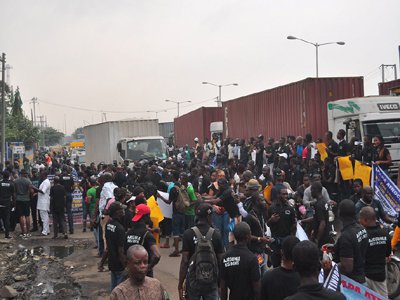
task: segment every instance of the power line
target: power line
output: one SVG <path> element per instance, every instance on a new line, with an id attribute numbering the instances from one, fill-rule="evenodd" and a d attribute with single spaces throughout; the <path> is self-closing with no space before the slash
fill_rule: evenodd
<path id="1" fill-rule="evenodd" d="M 91 112 L 106 113 L 124 114 L 137 113 L 147 113 L 148 111 L 149 110 L 141 111 L 121 111 L 103 110 L 86 108 L 74 106 L 69 105 L 52 103 L 52 102 L 41 99 L 41 102 L 50 105 L 72 109 L 78 110 Z M 188 105 L 182 106 L 183 107 L 187 107 L 207 102 L 208 102 L 217 98 L 213 97 L 215 98 L 200 101 L 194 102 Z M 168 108 L 163 109 L 165 110 L 172 110 L 176 109 L 175 107 L 172 107 Z"/>

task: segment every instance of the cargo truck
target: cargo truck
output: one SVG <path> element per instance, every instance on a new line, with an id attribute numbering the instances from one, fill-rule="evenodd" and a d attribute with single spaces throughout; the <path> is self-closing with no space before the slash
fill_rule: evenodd
<path id="1" fill-rule="evenodd" d="M 157 118 L 148 120 L 131 120 L 113 121 L 90 125 L 84 127 L 86 155 L 86 162 L 89 163 L 93 162 L 97 164 L 101 162 L 107 163 L 120 162 L 127 160 L 135 160 L 155 158 L 166 158 L 166 146 L 163 137 L 159 136 L 159 126 Z"/>
<path id="2" fill-rule="evenodd" d="M 390 151 L 393 163 L 389 170 L 392 177 L 397 174 L 398 166 L 400 159 L 400 96 L 371 96 L 366 97 L 346 99 L 328 102 L 327 106 L 328 118 L 328 127 L 335 135 L 339 129 L 345 129 L 348 142 L 352 137 L 356 137 L 361 142 L 364 135 L 372 137 L 379 135 L 383 137 L 386 148 Z"/>

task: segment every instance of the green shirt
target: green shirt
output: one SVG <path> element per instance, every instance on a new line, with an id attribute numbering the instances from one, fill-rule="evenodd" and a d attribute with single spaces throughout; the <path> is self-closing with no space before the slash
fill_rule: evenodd
<path id="1" fill-rule="evenodd" d="M 87 197 L 91 197 L 88 204 L 89 206 L 89 210 L 92 217 L 95 212 L 96 208 L 96 192 L 97 186 L 95 187 L 91 187 L 87 192 Z"/>
<path id="2" fill-rule="evenodd" d="M 197 201 L 197 198 L 195 194 L 193 186 L 190 184 L 189 184 L 186 190 L 187 190 L 187 192 L 191 202 L 191 204 L 190 208 L 189 206 L 185 212 L 185 215 L 193 216 L 195 215 L 194 204 L 192 204 L 193 203 Z"/>

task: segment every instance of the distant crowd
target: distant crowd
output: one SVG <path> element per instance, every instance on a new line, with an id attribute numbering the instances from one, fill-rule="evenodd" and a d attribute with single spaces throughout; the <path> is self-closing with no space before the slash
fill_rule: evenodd
<path id="1" fill-rule="evenodd" d="M 161 259 L 160 248 L 171 248 L 170 259 L 180 258 L 178 289 L 180 299 L 317 299 L 345 299 L 339 290 L 334 291 L 323 288 L 319 278 L 322 263 L 325 279 L 336 262 L 341 273 L 387 297 L 385 265 L 392 250 L 391 240 L 387 231 L 379 225 L 378 220 L 397 225 L 397 219 L 385 212 L 369 184 L 359 179 L 343 180 L 337 167 L 337 157 L 349 156 L 366 164 L 378 164 L 386 173 L 392 164 L 391 156 L 381 136 L 365 137 L 361 143 L 353 139 L 347 144 L 344 131 L 340 130 L 336 135 L 336 143 L 331 132 L 327 132 L 323 140 L 313 141 L 311 134 L 304 137 L 283 137 L 277 141 L 271 138 L 265 141 L 262 135 L 247 141 L 237 139 L 220 141 L 217 135 L 202 145 L 196 137 L 192 144 L 179 149 L 172 145 L 168 148 L 169 158 L 165 161 L 143 161 L 106 164 L 80 165 L 71 161 L 66 153 L 43 153 L 33 165 L 24 159 L 22 166 L 8 163 L 3 169 L 0 187 L 0 210 L 3 230 L 9 239 L 18 219 L 22 238 L 27 239 L 36 231 L 45 236 L 51 234 L 49 218 L 53 217 L 53 238 L 65 238 L 74 233 L 74 222 L 72 210 L 72 192 L 78 188 L 82 194 L 82 231 L 92 231 L 99 258 L 98 271 L 110 271 L 111 299 L 169 299 L 168 294 L 153 269 Z M 172 218 L 165 217 L 159 224 L 151 204 L 156 199 L 172 206 Z M 327 156 L 323 162 L 314 143 L 325 143 Z"/>

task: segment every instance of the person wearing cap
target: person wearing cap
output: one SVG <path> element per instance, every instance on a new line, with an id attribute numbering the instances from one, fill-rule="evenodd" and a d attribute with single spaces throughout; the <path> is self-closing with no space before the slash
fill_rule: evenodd
<path id="1" fill-rule="evenodd" d="M 125 201 L 125 205 L 128 207 L 125 209 L 124 226 L 126 231 L 132 228 L 132 220 L 135 214 L 136 208 L 135 201 L 136 197 L 132 196 L 127 200 Z"/>
<path id="2" fill-rule="evenodd" d="M 106 226 L 105 231 L 105 235 L 107 246 L 106 252 L 108 255 L 108 268 L 111 272 L 111 291 L 120 283 L 122 282 L 124 278 L 123 274 L 126 264 L 126 258 L 124 249 L 125 235 L 125 230 L 122 224 L 124 215 L 124 211 L 126 206 L 121 203 L 117 201 L 110 205 L 109 210 L 109 214 L 110 218 Z"/>
<path id="3" fill-rule="evenodd" d="M 195 158 L 201 159 L 202 148 L 199 142 L 199 139 L 196 137 L 194 140 L 195 145 L 194 148 L 194 154 Z"/>
<path id="4" fill-rule="evenodd" d="M 195 252 L 197 240 L 193 229 L 189 228 L 184 232 L 182 240 L 183 241 L 182 250 L 182 255 L 180 267 L 178 285 L 179 299 L 181 300 L 185 299 L 183 287 L 183 284 L 186 278 L 190 261 L 189 261 Z M 212 224 L 212 216 L 213 210 L 212 206 L 206 203 L 200 203 L 195 210 L 197 221 L 196 226 L 202 235 L 206 236 Z M 195 290 L 189 286 L 187 279 L 186 284 L 186 299 L 218 299 L 218 282 L 207 288 L 207 290 Z M 213 248 L 219 262 L 221 262 L 224 251 L 223 241 L 218 230 L 214 230 L 212 237 L 212 242 Z"/>
<path id="5" fill-rule="evenodd" d="M 148 253 L 149 257 L 148 264 L 149 264 L 148 269 L 147 276 L 153 277 L 153 269 L 156 264 L 160 261 L 161 256 L 157 247 L 155 239 L 151 231 L 147 226 L 150 222 L 150 208 L 145 204 L 139 204 L 136 208 L 136 213 L 132 219 L 133 223 L 133 226 L 126 234 L 124 245 L 125 252 L 133 245 L 141 245 L 145 248 Z"/>

